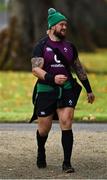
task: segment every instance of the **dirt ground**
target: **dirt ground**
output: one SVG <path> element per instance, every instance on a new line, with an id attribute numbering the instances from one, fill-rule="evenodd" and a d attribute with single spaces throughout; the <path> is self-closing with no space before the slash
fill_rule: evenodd
<path id="1" fill-rule="evenodd" d="M 60 131 L 51 131 L 46 145 L 47 163 L 48 164 L 47 168 L 39 170 L 36 166 L 36 154 L 37 148 L 35 135 L 35 131 L 0 131 L 0 179 L 107 179 L 107 132 L 90 132 L 84 131 L 74 132 L 74 146 L 72 159 L 72 163 L 75 168 L 76 172 L 72 174 L 68 174 L 62 173 L 61 164 L 62 166 L 63 156 L 62 147 L 60 141 Z"/>

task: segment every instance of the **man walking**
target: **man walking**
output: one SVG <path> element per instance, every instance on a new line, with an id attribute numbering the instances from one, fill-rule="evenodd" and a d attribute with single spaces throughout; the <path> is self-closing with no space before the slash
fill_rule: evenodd
<path id="1" fill-rule="evenodd" d="M 86 90 L 88 101 L 89 103 L 93 103 L 94 99 L 95 98 L 85 71 L 80 62 L 78 57 L 78 53 L 75 46 L 72 43 L 65 40 L 67 28 L 67 19 L 64 15 L 52 8 L 48 9 L 48 27 L 47 36 L 38 42 L 34 48 L 33 55 L 31 60 L 32 64 L 32 72 L 34 76 L 38 77 L 37 86 L 36 103 L 36 107 L 38 119 L 37 142 L 38 146 L 37 163 L 38 168 L 44 168 L 47 166 L 45 150 L 45 144 L 48 137 L 48 134 L 51 128 L 53 116 L 56 110 L 58 116 L 62 134 L 61 140 L 63 149 L 64 157 L 62 165 L 62 170 L 67 173 L 71 173 L 74 172 L 74 168 L 73 168 L 71 163 L 71 159 L 73 144 L 73 140 L 72 123 L 74 116 L 74 112 L 81 89 L 79 85 L 78 88 L 75 88 L 75 82 L 71 74 L 71 68 L 74 70 L 82 84 Z"/>

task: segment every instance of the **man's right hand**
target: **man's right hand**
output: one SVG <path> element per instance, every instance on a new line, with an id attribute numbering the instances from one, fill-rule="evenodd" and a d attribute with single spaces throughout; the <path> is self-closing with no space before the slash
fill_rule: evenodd
<path id="1" fill-rule="evenodd" d="M 55 78 L 54 79 L 55 83 L 59 85 L 63 85 L 66 80 L 67 80 L 67 76 L 60 74 L 59 75 L 55 75 Z"/>

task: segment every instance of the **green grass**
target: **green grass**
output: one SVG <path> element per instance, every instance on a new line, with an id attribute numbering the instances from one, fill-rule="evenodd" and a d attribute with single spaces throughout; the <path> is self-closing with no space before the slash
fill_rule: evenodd
<path id="1" fill-rule="evenodd" d="M 104 49 L 100 50 L 96 50 L 96 52 L 94 53 L 80 53 L 80 57 L 81 61 L 89 71 L 101 74 L 101 73 L 105 74 L 103 73 L 107 74 L 107 49 Z"/>
<path id="2" fill-rule="evenodd" d="M 31 73 L 19 72 L 15 72 L 9 71 L 7 72 L 0 72 L 0 122 L 28 122 L 31 116 L 33 107 L 31 99 L 34 84 L 36 80 L 36 79 Z M 106 121 L 107 123 L 107 110 L 106 106 L 107 98 L 107 74 L 100 74 L 104 71 L 106 71 L 106 59 L 107 55 L 106 51 L 101 51 L 99 52 L 94 54 L 86 53 L 80 53 L 80 58 L 84 65 L 88 67 L 89 70 L 97 71 L 97 75 L 96 73 L 89 73 L 88 76 L 92 86 L 96 99 L 94 103 L 92 104 L 88 104 L 87 101 L 87 97 L 84 88 L 81 94 L 75 113 L 75 120 L 78 121 L 82 120 L 83 121 L 93 122 L 94 121 Z"/>
<path id="3" fill-rule="evenodd" d="M 95 95 L 96 99 L 95 97 L 95 102 L 93 104 L 89 104 L 87 103 L 86 94 L 85 90 L 82 91 L 80 99 L 78 103 L 76 114 L 75 114 L 77 118 L 78 119 L 80 120 L 81 119 L 85 121 L 85 120 L 92 121 L 96 120 L 97 121 L 107 121 L 107 110 L 106 106 L 107 98 L 107 75 L 99 75 L 92 74 L 88 75 L 88 76 L 92 85 L 93 91 Z"/>
<path id="4" fill-rule="evenodd" d="M 0 110 L 0 121 L 9 121 L 7 120 L 14 121 L 12 120 L 17 121 L 27 120 L 30 118 L 32 111 L 32 105 L 31 98 L 32 94 L 33 86 L 35 80 L 31 73 L 17 72 L 13 72 L 9 71 L 11 72 L 0 72 Z"/>

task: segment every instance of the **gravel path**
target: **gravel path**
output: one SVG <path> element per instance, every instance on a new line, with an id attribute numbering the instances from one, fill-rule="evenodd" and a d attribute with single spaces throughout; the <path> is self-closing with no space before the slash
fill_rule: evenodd
<path id="1" fill-rule="evenodd" d="M 48 168 L 40 170 L 36 167 L 35 161 L 36 163 L 36 156 L 37 146 L 35 142 L 35 134 L 36 128 L 28 131 L 24 129 L 20 130 L 14 129 L 0 129 L 0 179 L 107 179 L 107 131 L 88 131 L 84 129 L 77 131 L 74 127 L 74 146 L 72 159 L 72 163 L 75 168 L 76 172 L 72 174 L 68 174 L 62 173 L 61 165 L 63 158 L 63 154 L 61 145 L 60 140 L 61 135 L 58 127 L 56 131 L 52 127 L 46 146 L 47 160 Z"/>

